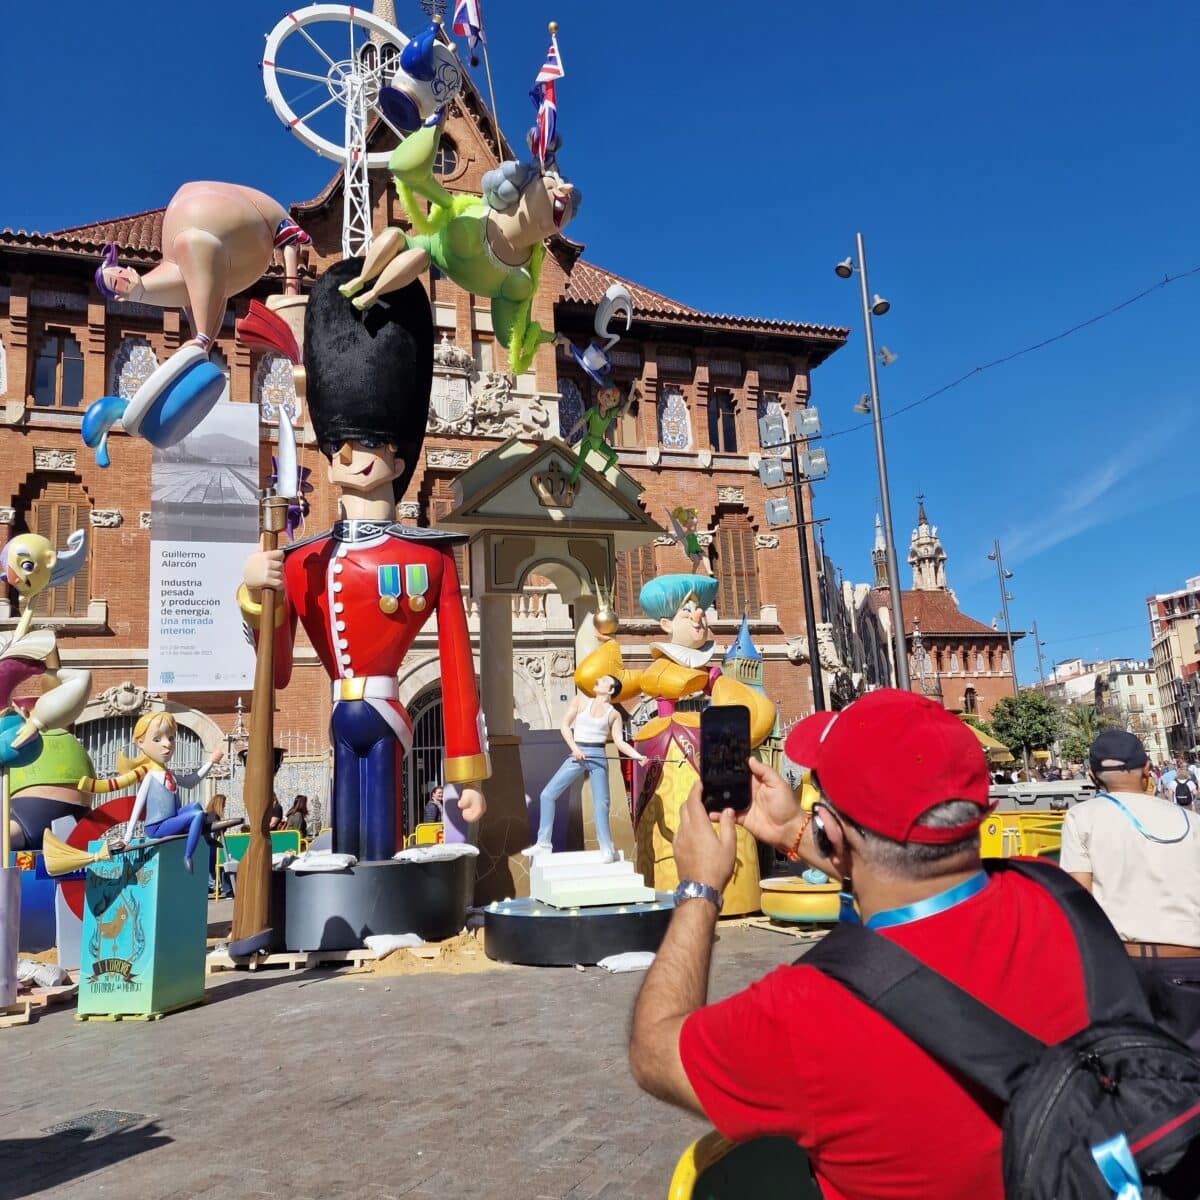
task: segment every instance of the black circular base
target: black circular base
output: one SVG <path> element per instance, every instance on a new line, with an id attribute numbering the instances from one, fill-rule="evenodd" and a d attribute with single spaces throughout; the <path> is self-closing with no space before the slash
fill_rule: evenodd
<path id="1" fill-rule="evenodd" d="M 414 933 L 428 941 L 444 940 L 462 931 L 474 888 L 475 857 L 465 855 L 457 859 L 419 863 L 386 861 L 365 863 L 338 872 L 287 872 L 285 942 L 290 952 L 361 948 L 366 935 Z"/>
<path id="2" fill-rule="evenodd" d="M 526 898 L 489 904 L 484 911 L 485 952 L 492 960 L 527 965 L 564 966 L 577 964 L 592 965 L 613 954 L 635 951 L 656 952 L 666 932 L 673 909 L 672 895 L 660 892 L 656 902 L 560 910 L 539 901 Z"/>

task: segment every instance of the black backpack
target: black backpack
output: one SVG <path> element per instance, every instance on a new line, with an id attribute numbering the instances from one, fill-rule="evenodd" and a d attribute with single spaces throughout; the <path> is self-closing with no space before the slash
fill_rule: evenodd
<path id="1" fill-rule="evenodd" d="M 1005 1194 L 1010 1200 L 1093 1200 L 1116 1196 L 1123 1200 L 1195 1200 L 1200 1194 L 1200 1059 L 1189 1048 L 1155 1026 L 1131 962 L 1103 912 L 1088 893 L 1055 865 L 1001 860 L 988 871 L 1010 870 L 1038 883 L 1051 893 L 1070 921 L 1083 965 L 1090 1025 L 1057 1045 L 1047 1045 L 1019 1028 L 893 942 L 861 926 L 840 925 L 796 963 L 819 968 L 883 1016 L 946 1069 L 978 1085 L 1003 1104 L 1002 1153 Z M 1128 1180 L 1140 1176 L 1140 1189 Z"/>
<path id="2" fill-rule="evenodd" d="M 1175 783 L 1175 800 L 1178 806 L 1189 806 L 1192 801 L 1192 793 L 1186 776 L 1180 776 Z"/>

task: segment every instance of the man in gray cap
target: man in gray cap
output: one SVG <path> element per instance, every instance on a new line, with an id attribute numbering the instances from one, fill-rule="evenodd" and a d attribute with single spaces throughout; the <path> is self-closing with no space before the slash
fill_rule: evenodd
<path id="1" fill-rule="evenodd" d="M 1099 792 L 1096 797 L 1071 807 L 1064 819 L 1060 865 L 1095 896 L 1126 945 L 1159 1024 L 1200 1051 L 1200 821 L 1194 813 L 1156 795 L 1148 758 L 1140 739 L 1127 731 L 1112 729 L 1100 733 L 1089 752 L 1090 772 Z"/>

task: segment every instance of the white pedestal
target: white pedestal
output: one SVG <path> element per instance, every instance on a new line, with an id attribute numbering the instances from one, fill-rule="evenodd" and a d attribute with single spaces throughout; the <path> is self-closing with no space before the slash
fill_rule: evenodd
<path id="1" fill-rule="evenodd" d="M 606 864 L 600 851 L 583 851 L 545 854 L 534 856 L 530 872 L 530 896 L 558 908 L 629 904 L 654 901 L 654 890 L 646 886 L 641 875 L 635 872 L 633 863 L 623 857 Z"/>

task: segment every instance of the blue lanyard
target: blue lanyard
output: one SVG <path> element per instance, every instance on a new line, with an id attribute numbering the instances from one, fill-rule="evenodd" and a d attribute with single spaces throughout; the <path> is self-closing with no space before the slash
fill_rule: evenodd
<path id="1" fill-rule="evenodd" d="M 944 912 L 964 902 L 981 892 L 987 885 L 989 877 L 983 869 L 948 890 L 914 903 L 874 914 L 865 924 L 868 929 L 879 930 L 906 924 Z"/>
<path id="2" fill-rule="evenodd" d="M 1179 843 L 1187 836 L 1190 830 L 1190 821 L 1187 810 L 1180 806 L 1175 806 L 1184 818 L 1184 826 L 1183 831 L 1178 837 L 1166 839 L 1158 837 L 1148 832 L 1133 813 L 1120 801 L 1113 795 L 1106 793 L 1098 793 L 1098 797 L 1111 801 L 1127 818 L 1141 836 L 1150 841 L 1159 844 L 1166 845 Z"/>

